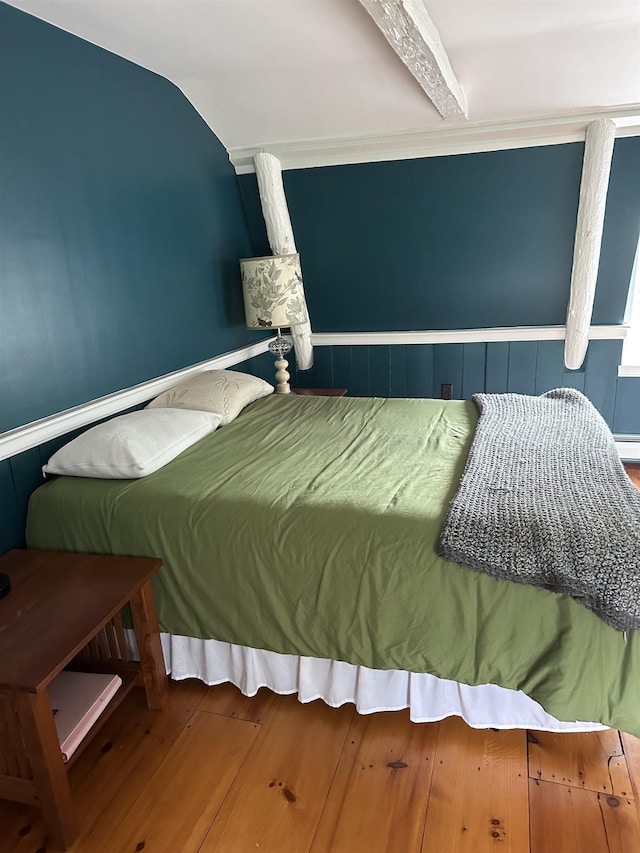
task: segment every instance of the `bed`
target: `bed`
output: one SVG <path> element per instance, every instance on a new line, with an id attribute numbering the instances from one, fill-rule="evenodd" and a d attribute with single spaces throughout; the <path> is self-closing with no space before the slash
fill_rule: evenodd
<path id="1" fill-rule="evenodd" d="M 438 538 L 461 477 L 479 418 L 473 402 L 403 399 L 329 398 L 271 394 L 247 405 L 234 420 L 202 439 L 151 475 L 130 480 L 57 477 L 38 488 L 30 500 L 27 529 L 28 547 L 161 557 L 164 564 L 153 583 L 167 664 L 174 678 L 197 677 L 210 684 L 231 681 L 249 696 L 263 685 L 277 692 L 297 693 L 302 702 L 320 698 L 334 706 L 352 700 L 361 713 L 409 707 L 413 721 L 429 721 L 458 713 L 472 726 L 586 731 L 611 726 L 640 736 L 640 642 L 637 631 L 619 632 L 567 595 L 492 577 L 438 557 Z"/>

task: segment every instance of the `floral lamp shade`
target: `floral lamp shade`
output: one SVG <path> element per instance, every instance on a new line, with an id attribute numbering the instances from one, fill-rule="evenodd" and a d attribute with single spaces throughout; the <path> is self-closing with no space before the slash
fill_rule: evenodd
<path id="1" fill-rule="evenodd" d="M 277 255 L 258 258 L 249 258 L 240 260 L 246 320 L 247 328 L 273 328 L 290 327 L 306 322 L 308 318 L 303 288 L 300 261 L 300 257 L 298 253 L 287 255 Z"/>

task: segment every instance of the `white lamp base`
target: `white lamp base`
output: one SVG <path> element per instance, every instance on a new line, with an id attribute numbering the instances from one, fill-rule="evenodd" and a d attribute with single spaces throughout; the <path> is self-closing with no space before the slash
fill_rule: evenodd
<path id="1" fill-rule="evenodd" d="M 282 337 L 280 328 L 277 329 L 277 337 L 271 340 L 268 345 L 269 351 L 276 356 L 275 364 L 276 370 L 276 393 L 285 394 L 291 393 L 291 389 L 289 383 L 290 375 L 287 370 L 288 366 L 288 362 L 284 356 L 290 352 L 293 345 Z"/>
<path id="2" fill-rule="evenodd" d="M 275 360 L 276 374 L 276 386 L 275 391 L 276 393 L 285 394 L 291 393 L 291 390 L 289 382 L 290 378 L 290 374 L 287 370 L 288 366 L 288 361 L 282 357 Z"/>

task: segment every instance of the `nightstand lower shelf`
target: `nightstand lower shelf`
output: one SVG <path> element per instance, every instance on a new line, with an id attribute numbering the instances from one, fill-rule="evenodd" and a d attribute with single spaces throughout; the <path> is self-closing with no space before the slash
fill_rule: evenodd
<path id="1" fill-rule="evenodd" d="M 66 850 L 73 842 L 78 831 L 66 771 L 136 683 L 144 687 L 149 708 L 160 709 L 168 707 L 168 687 L 150 579 L 160 566 L 161 560 L 24 550 L 11 552 L 0 557 L 0 569 L 10 575 L 13 591 L 0 602 L 0 622 L 3 626 L 0 653 L 0 797 L 40 806 L 52 847 Z M 65 765 L 47 687 L 63 668 L 118 674 L 123 682 Z M 120 616 L 123 605 L 129 603 L 141 662 L 131 661 Z"/>

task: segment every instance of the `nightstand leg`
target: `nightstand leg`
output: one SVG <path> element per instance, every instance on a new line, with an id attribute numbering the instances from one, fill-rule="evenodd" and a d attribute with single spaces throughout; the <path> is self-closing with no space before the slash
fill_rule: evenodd
<path id="1" fill-rule="evenodd" d="M 144 687 L 146 692 L 147 704 L 150 709 L 160 710 L 169 707 L 169 697 L 168 684 L 154 601 L 151 581 L 147 581 L 131 598 L 130 603 L 133 623 L 140 660 Z"/>
<path id="2" fill-rule="evenodd" d="M 22 734 L 30 764 L 42 814 L 52 846 L 64 850 L 71 846 L 77 834 L 75 815 L 73 808 L 67 773 L 62 756 L 55 723 L 47 690 L 43 688 L 35 694 L 22 692 L 15 694 Z"/>

